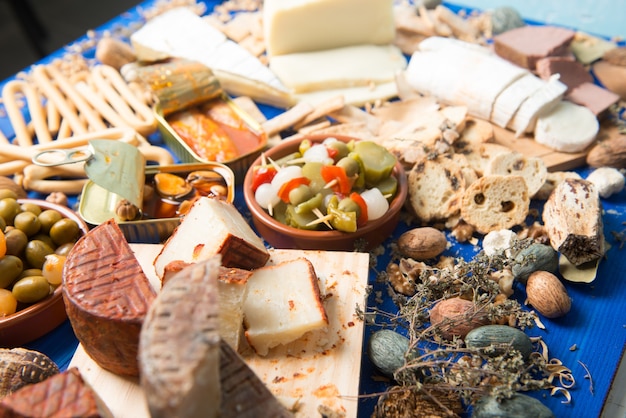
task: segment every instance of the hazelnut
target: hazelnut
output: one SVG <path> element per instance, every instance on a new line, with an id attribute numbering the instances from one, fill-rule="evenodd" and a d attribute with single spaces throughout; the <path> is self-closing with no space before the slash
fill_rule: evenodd
<path id="1" fill-rule="evenodd" d="M 131 221 L 135 219 L 139 213 L 139 208 L 126 199 L 121 199 L 123 200 L 119 201 L 116 207 L 115 212 L 118 217 L 122 221 Z"/>
<path id="2" fill-rule="evenodd" d="M 555 318 L 562 317 L 570 311 L 571 305 L 571 300 L 565 287 L 557 276 L 552 273 L 545 271 L 534 271 L 528 278 L 526 285 L 527 301 L 531 305 L 542 315 L 548 318 Z"/>

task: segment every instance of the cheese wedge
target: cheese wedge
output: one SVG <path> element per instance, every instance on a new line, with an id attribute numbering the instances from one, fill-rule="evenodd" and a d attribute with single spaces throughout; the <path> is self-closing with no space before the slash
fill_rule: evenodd
<path id="1" fill-rule="evenodd" d="M 218 314 L 219 310 L 217 280 L 221 258 L 217 256 L 188 267 L 175 274 L 164 286 L 151 307 L 142 328 L 139 349 L 140 383 L 145 392 L 149 410 L 152 417 L 204 417 L 209 418 L 219 416 L 221 397 L 220 372 L 220 338 L 218 330 Z"/>
<path id="2" fill-rule="evenodd" d="M 165 243 L 161 251 L 154 260 L 155 272 L 159 278 L 163 278 L 166 267 L 169 263 L 181 261 L 188 263 L 193 263 L 205 260 L 218 254 L 222 255 L 222 264 L 227 267 L 236 267 L 250 270 L 265 265 L 270 256 L 260 237 L 255 233 L 234 205 L 222 200 L 207 197 L 203 197 L 196 201 Z"/>
<path id="3" fill-rule="evenodd" d="M 67 258 L 63 273 L 63 294 L 67 315 L 76 336 L 89 356 L 104 369 L 119 375 L 137 376 L 139 372 L 137 357 L 140 330 L 147 311 L 155 296 L 155 292 L 118 225 L 113 219 L 99 225 L 78 240 Z"/>
<path id="4" fill-rule="evenodd" d="M 324 89 L 340 88 L 370 85 L 393 81 L 396 72 L 403 70 L 406 66 L 407 62 L 401 51 L 393 45 L 378 46 L 374 45 L 357 45 L 320 51 L 296 53 L 272 57 L 270 61 L 270 68 L 285 85 L 295 93 L 301 93 Z"/>
<path id="5" fill-rule="evenodd" d="M 313 265 L 304 257 L 257 269 L 248 280 L 248 294 L 243 304 L 245 335 L 248 341 L 257 354 L 265 356 L 271 348 L 294 341 L 310 331 L 322 329 L 328 325 L 328 318 L 321 299 L 319 284 Z"/>
<path id="6" fill-rule="evenodd" d="M 315 51 L 362 44 L 391 44 L 395 37 L 395 26 L 393 12 L 393 0 L 266 0 L 263 4 L 264 37 L 268 54 L 272 56 L 311 51 Z"/>
<path id="7" fill-rule="evenodd" d="M 274 74 L 250 52 L 229 39 L 205 20 L 186 7 L 179 7 L 170 10 L 152 19 L 131 35 L 130 40 L 139 61 L 153 62 L 171 57 L 185 58 L 199 62 L 215 71 L 216 78 L 225 77 L 226 84 L 239 92 L 246 91 L 255 94 L 252 98 L 263 103 L 288 105 L 291 101 L 286 88 Z"/>
<path id="8" fill-rule="evenodd" d="M 0 402 L 0 416 L 7 417 L 99 417 L 108 418 L 113 416 L 108 408 L 93 389 L 85 381 L 77 368 L 71 368 L 63 372 L 50 377 L 42 381 L 30 384 L 3 398 Z"/>

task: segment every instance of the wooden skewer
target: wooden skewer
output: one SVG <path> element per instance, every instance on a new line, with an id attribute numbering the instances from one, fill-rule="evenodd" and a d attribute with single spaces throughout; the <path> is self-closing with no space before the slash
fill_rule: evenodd
<path id="1" fill-rule="evenodd" d="M 311 226 L 316 225 L 320 223 L 324 223 L 329 229 L 333 229 L 330 223 L 329 222 L 333 217 L 334 216 L 330 214 L 328 215 L 323 215 L 323 213 L 317 208 L 315 208 L 311 211 L 319 218 L 315 220 L 310 222 L 305 226 Z"/>

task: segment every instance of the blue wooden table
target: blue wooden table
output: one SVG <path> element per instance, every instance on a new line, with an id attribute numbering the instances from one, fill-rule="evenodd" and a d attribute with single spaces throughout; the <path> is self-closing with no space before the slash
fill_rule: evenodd
<path id="1" fill-rule="evenodd" d="M 565 283 L 572 300 L 572 310 L 565 317 L 555 320 L 543 319 L 547 330 L 533 329 L 526 332 L 532 336 L 541 336 L 549 346 L 551 356 L 559 359 L 571 369 L 577 383 L 570 391 L 573 401 L 565 405 L 563 396 L 552 396 L 546 391 L 534 392 L 530 394 L 539 399 L 551 409 L 557 417 L 596 417 L 600 415 L 623 352 L 626 340 L 626 248 L 622 249 L 611 233 L 626 229 L 626 191 L 602 201 L 605 210 L 603 216 L 605 237 L 611 246 L 600 266 L 597 279 L 592 284 L 579 284 Z M 26 346 L 46 353 L 63 369 L 68 367 L 78 343 L 67 320 L 53 331 Z M 387 385 L 374 378 L 377 374 L 364 349 L 361 374 L 361 394 L 366 395 L 384 390 Z M 118 26 L 126 26 L 139 20 L 138 9 L 134 9 L 94 30 L 102 31 Z M 386 289 L 376 281 L 376 270 L 384 269 L 389 259 L 389 251 L 378 257 L 370 272 L 370 284 L 384 295 L 388 295 Z M 448 237 L 453 244 L 444 254 L 469 258 L 477 251 L 471 244 L 458 244 L 453 237 Z M 359 417 L 371 416 L 375 402 L 373 398 L 364 398 L 359 407 Z M 396 311 L 391 300 L 386 300 L 381 304 L 377 303 L 372 295 L 368 304 L 390 312 Z M 12 129 L 6 118 L 0 117 L 0 128 L 8 138 L 12 137 Z M 411 226 L 400 224 L 392 237 L 385 242 L 386 247 Z M 235 203 L 245 216 L 249 213 L 238 188 Z M 260 106 L 263 112 L 270 117 L 277 114 L 280 110 L 265 106 Z M 524 290 L 518 287 L 514 296 L 523 302 Z M 62 50 L 42 60 L 43 64 L 60 55 Z M 579 173 L 584 177 L 590 172 L 590 168 L 580 168 Z M 585 369 L 583 363 L 587 368 L 593 380 L 593 392 Z M 148 8 L 154 0 L 142 2 L 138 7 Z M 366 326 L 365 342 L 374 329 Z M 210 11 L 218 1 L 206 1 Z M 160 138 L 154 139 L 158 144 Z"/>

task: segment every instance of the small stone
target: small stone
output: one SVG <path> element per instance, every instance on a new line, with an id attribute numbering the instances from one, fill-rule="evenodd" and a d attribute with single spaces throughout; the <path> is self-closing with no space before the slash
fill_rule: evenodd
<path id="1" fill-rule="evenodd" d="M 492 32 L 495 35 L 520 27 L 525 26 L 525 23 L 517 10 L 511 7 L 500 7 L 493 10 L 491 14 Z"/>

